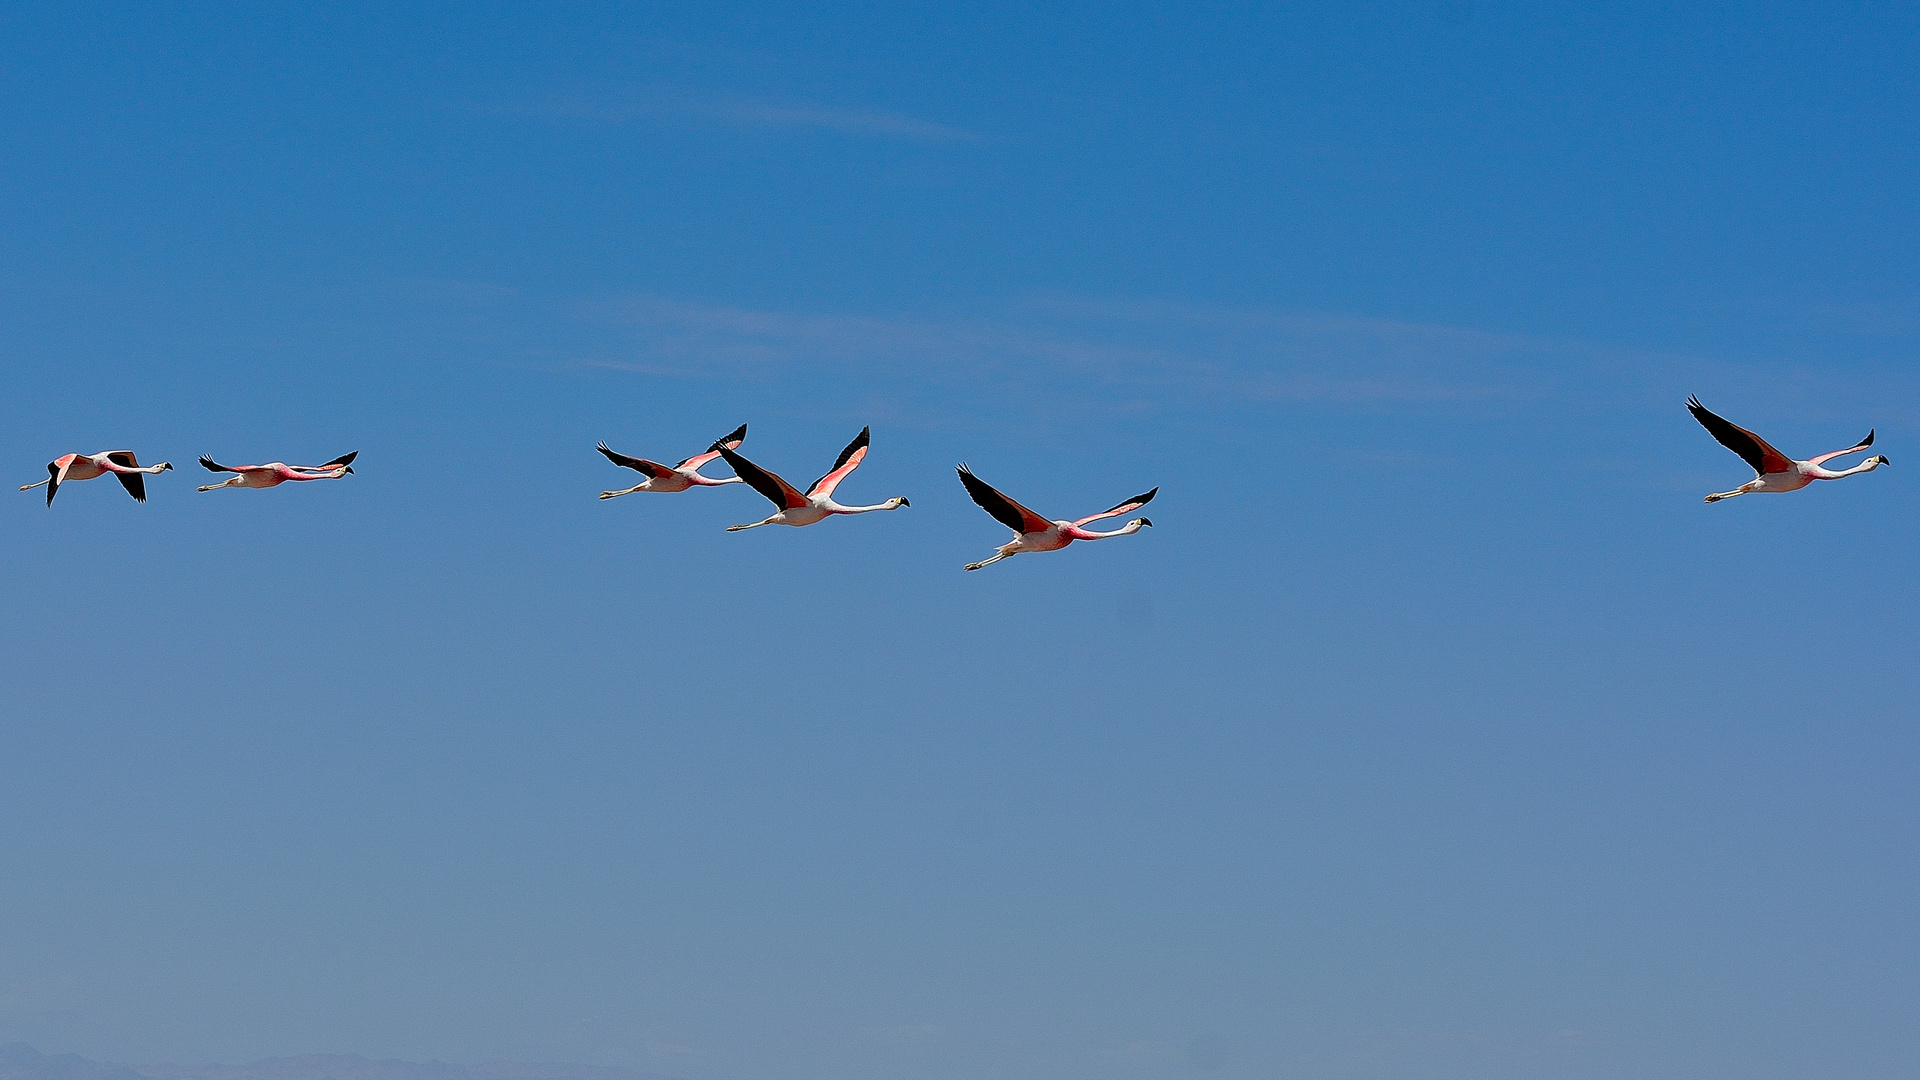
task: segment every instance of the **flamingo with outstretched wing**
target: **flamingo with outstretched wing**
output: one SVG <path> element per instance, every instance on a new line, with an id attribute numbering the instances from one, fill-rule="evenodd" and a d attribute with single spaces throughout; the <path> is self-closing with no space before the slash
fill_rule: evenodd
<path id="1" fill-rule="evenodd" d="M 292 466 L 277 461 L 258 465 L 224 466 L 203 454 L 198 462 L 209 471 L 237 474 L 220 483 L 201 486 L 196 490 L 204 492 L 227 487 L 240 487 L 256 489 L 269 488 L 288 481 L 305 481 L 340 478 L 354 472 L 350 464 L 358 456 L 356 450 L 336 458 L 320 466 Z"/>
<path id="2" fill-rule="evenodd" d="M 1823 468 L 1826 461 L 1867 450 L 1874 442 L 1873 430 L 1856 445 L 1801 461 L 1788 458 L 1755 433 L 1732 423 L 1708 410 L 1691 396 L 1686 403 L 1690 413 L 1719 442 L 1748 462 L 1756 470 L 1756 478 L 1736 489 L 1706 495 L 1704 501 L 1710 503 L 1748 493 L 1777 493 L 1798 490 L 1817 480 L 1832 480 L 1871 471 L 1890 462 L 1884 455 L 1877 455 L 1852 468 L 1836 471 Z"/>
<path id="3" fill-rule="evenodd" d="M 864 428 L 841 453 L 833 467 L 804 492 L 798 491 L 776 474 L 762 468 L 724 446 L 716 446 L 725 460 L 742 480 L 773 502 L 777 509 L 775 514 L 759 522 L 729 526 L 727 531 L 739 531 L 766 525 L 806 526 L 836 516 L 897 509 L 911 505 L 905 497 L 894 497 L 880 504 L 864 506 L 850 506 L 837 503 L 831 497 L 838 485 L 857 469 L 868 453 L 870 428 Z"/>
<path id="4" fill-rule="evenodd" d="M 971 498 L 996 519 L 1015 531 L 1015 537 L 988 559 L 965 566 L 964 570 L 973 571 L 1016 554 L 1061 550 L 1076 540 L 1096 540 L 1132 534 L 1153 524 L 1145 517 L 1134 519 L 1118 530 L 1099 532 L 1083 528 L 1087 523 L 1132 512 L 1146 505 L 1157 495 L 1157 487 L 1100 513 L 1072 521 L 1047 519 L 1016 502 L 974 475 L 963 462 L 956 470 Z"/>
<path id="5" fill-rule="evenodd" d="M 67 454 L 53 460 L 47 465 L 48 479 L 21 486 L 19 490 L 24 491 L 43 486 L 47 486 L 46 505 L 50 507 L 61 484 L 72 481 L 86 480 L 112 473 L 130 495 L 138 502 L 146 502 L 144 477 L 172 470 L 173 466 L 167 462 L 145 467 L 139 466 L 134 452 L 129 450 L 110 450 L 91 455 Z"/>
<path id="6" fill-rule="evenodd" d="M 703 486 L 721 486 L 745 482 L 739 477 L 714 479 L 699 473 L 702 467 L 721 456 L 721 448 L 737 449 L 744 440 L 748 426 L 743 424 L 734 431 L 716 442 L 707 451 L 670 466 L 647 459 L 630 457 L 614 452 L 603 442 L 596 449 L 615 465 L 639 471 L 647 479 L 628 489 L 602 491 L 598 497 L 603 500 L 637 492 L 676 493 Z"/>

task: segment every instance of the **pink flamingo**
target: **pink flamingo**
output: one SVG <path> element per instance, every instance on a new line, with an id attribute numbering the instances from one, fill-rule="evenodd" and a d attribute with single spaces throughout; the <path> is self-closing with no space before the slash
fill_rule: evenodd
<path id="1" fill-rule="evenodd" d="M 775 514 L 760 522 L 729 526 L 727 532 L 775 524 L 799 527 L 812 524 L 834 515 L 858 514 L 910 506 L 906 497 L 894 497 L 881 504 L 866 506 L 846 506 L 832 501 L 831 496 L 837 485 L 856 469 L 867 454 L 870 428 L 864 428 L 841 453 L 833 468 L 802 493 L 778 476 L 761 468 L 724 446 L 716 445 L 722 456 L 742 480 L 773 502 L 779 509 Z"/>
<path id="2" fill-rule="evenodd" d="M 217 472 L 228 472 L 238 474 L 218 484 L 200 486 L 196 490 L 204 492 L 226 487 L 269 488 L 287 481 L 304 481 L 324 479 L 337 479 L 354 472 L 350 464 L 358 454 L 354 451 L 319 466 L 290 466 L 281 462 L 231 467 L 218 464 L 204 454 L 198 461 L 206 469 Z"/>
<path id="3" fill-rule="evenodd" d="M 628 457 L 611 451 L 604 442 L 598 445 L 599 452 L 616 465 L 636 470 L 648 478 L 628 489 L 600 493 L 599 498 L 603 500 L 635 492 L 678 493 L 697 486 L 720 486 L 744 482 L 740 477 L 715 479 L 704 476 L 699 471 L 704 465 L 721 456 L 721 448 L 736 449 L 743 442 L 748 426 L 744 424 L 717 442 L 706 452 L 689 458 L 672 467 L 646 459 Z"/>
<path id="4" fill-rule="evenodd" d="M 1875 456 L 1850 469 L 1834 471 L 1822 467 L 1825 461 L 1863 451 L 1874 444 L 1873 430 L 1857 445 L 1802 461 L 1788 458 L 1757 435 L 1718 416 L 1690 396 L 1687 406 L 1691 414 L 1719 442 L 1748 462 L 1756 471 L 1756 478 L 1736 489 L 1707 495 L 1704 501 L 1710 503 L 1747 493 L 1774 493 L 1798 490 L 1817 480 L 1831 480 L 1871 471 L 1890 462 L 1885 456 Z"/>
<path id="5" fill-rule="evenodd" d="M 1153 524 L 1145 517 L 1134 519 L 1120 529 L 1108 532 L 1089 531 L 1081 527 L 1088 523 L 1130 512 L 1150 502 L 1157 493 L 1157 488 L 1127 500 L 1104 512 L 1073 521 L 1050 521 L 1014 501 L 977 478 L 963 462 L 957 469 L 960 479 L 974 501 L 996 519 L 1014 530 L 1017 535 L 1009 542 L 999 547 L 996 555 L 982 561 L 966 565 L 964 570 L 973 571 L 1016 554 L 1060 550 L 1076 540 L 1095 540 L 1132 534 Z"/>
<path id="6" fill-rule="evenodd" d="M 139 467 L 135 453 L 129 450 L 112 450 L 90 455 L 66 454 L 47 464 L 48 479 L 19 487 L 21 491 L 47 485 L 46 505 L 50 507 L 60 485 L 65 482 L 92 479 L 111 472 L 136 501 L 146 502 L 144 476 L 172 470 L 171 463 L 163 462 L 153 466 Z"/>

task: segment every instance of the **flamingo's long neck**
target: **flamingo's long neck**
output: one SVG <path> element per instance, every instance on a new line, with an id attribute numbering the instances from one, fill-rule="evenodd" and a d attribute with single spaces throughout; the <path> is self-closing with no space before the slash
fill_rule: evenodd
<path id="1" fill-rule="evenodd" d="M 696 471 L 692 471 L 688 475 L 691 482 L 698 486 L 721 486 L 745 482 L 741 477 L 716 478 L 710 478 Z"/>
<path id="2" fill-rule="evenodd" d="M 1076 540 L 1094 540 L 1131 534 L 1137 532 L 1143 527 L 1140 522 L 1136 520 L 1119 529 L 1106 532 L 1091 531 L 1075 526 L 1070 526 L 1064 530 L 1064 534 Z"/>
<path id="3" fill-rule="evenodd" d="M 852 514 L 895 509 L 897 505 L 890 500 L 886 503 L 864 506 L 844 506 L 840 504 L 829 502 L 826 508 L 830 514 Z"/>
<path id="4" fill-rule="evenodd" d="M 337 467 L 324 471 L 308 472 L 295 469 L 291 467 L 283 467 L 274 471 L 282 480 L 305 481 L 323 479 L 343 478 L 346 471 L 344 467 Z"/>
<path id="5" fill-rule="evenodd" d="M 1815 479 L 1830 480 L 1872 471 L 1880 466 L 1880 462 L 1876 459 L 1869 460 L 1848 469 L 1837 471 L 1829 470 L 1819 466 L 1813 466 L 1808 470 L 1810 475 Z"/>

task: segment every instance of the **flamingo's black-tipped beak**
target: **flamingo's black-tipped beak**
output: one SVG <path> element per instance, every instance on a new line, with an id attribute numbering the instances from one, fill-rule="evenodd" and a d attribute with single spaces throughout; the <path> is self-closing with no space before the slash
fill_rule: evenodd
<path id="1" fill-rule="evenodd" d="M 910 507 L 910 502 L 904 497 L 900 497 L 900 505 L 903 507 Z"/>
<path id="2" fill-rule="evenodd" d="M 1881 465 L 1890 465 L 1890 461 L 1885 455 L 1881 455 L 1877 457 Z"/>
<path id="3" fill-rule="evenodd" d="M 1148 519 L 1143 517 L 1143 518 L 1138 519 L 1140 523 L 1143 527 L 1152 527 L 1153 523 Z"/>
<path id="4" fill-rule="evenodd" d="M 354 469 L 350 466 L 344 466 L 344 474 L 354 474 Z"/>
<path id="5" fill-rule="evenodd" d="M 172 471 L 174 468 L 169 461 L 162 464 L 162 471 Z"/>

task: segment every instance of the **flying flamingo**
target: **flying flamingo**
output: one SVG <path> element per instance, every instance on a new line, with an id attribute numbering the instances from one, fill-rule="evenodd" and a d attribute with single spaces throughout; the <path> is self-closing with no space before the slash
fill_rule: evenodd
<path id="1" fill-rule="evenodd" d="M 1081 527 L 1091 522 L 1131 512 L 1150 502 L 1157 493 L 1157 487 L 1123 502 L 1104 512 L 1073 521 L 1050 521 L 1014 501 L 978 478 L 963 463 L 956 468 L 960 478 L 973 500 L 995 518 L 1015 531 L 1017 535 L 988 559 L 965 566 L 964 570 L 973 571 L 1015 554 L 1060 550 L 1076 540 L 1095 540 L 1132 534 L 1153 524 L 1145 517 L 1134 519 L 1118 530 L 1106 532 L 1089 531 Z"/>
<path id="2" fill-rule="evenodd" d="M 855 470 L 867 454 L 870 428 L 865 427 L 841 453 L 832 469 L 802 493 L 778 476 L 757 466 L 724 445 L 716 444 L 715 448 L 743 481 L 772 501 L 780 509 L 775 514 L 759 522 L 729 526 L 727 531 L 737 531 L 773 524 L 799 527 L 819 522 L 830 516 L 892 510 L 911 505 L 905 497 L 894 497 L 881 504 L 865 506 L 846 506 L 834 502 L 831 496 L 837 485 Z"/>
<path id="3" fill-rule="evenodd" d="M 1161 488 L 1156 488 L 1106 511 L 1075 521 L 1050 521 L 998 492 L 962 463 L 958 472 L 968 494 L 1001 524 L 1017 532 L 1015 537 L 999 547 L 995 557 L 968 564 L 966 568 L 975 571 L 1006 557 L 1027 552 L 1055 552 L 1078 540 L 1105 540 L 1110 536 L 1127 536 L 1155 524 L 1140 516 L 1111 532 L 1092 532 L 1082 526 L 1105 517 L 1118 517 L 1154 501 Z"/>
<path id="4" fill-rule="evenodd" d="M 231 467 L 218 464 L 205 454 L 199 458 L 200 465 L 211 471 L 236 473 L 236 475 L 219 484 L 200 486 L 196 490 L 204 492 L 226 487 L 269 488 L 287 481 L 304 481 L 324 479 L 336 479 L 352 473 L 351 463 L 358 454 L 354 451 L 319 466 L 290 466 L 281 462 Z"/>
<path id="5" fill-rule="evenodd" d="M 1874 439 L 1873 430 L 1857 445 L 1801 461 L 1788 458 L 1757 435 L 1718 416 L 1690 396 L 1687 406 L 1691 414 L 1719 442 L 1748 462 L 1757 472 L 1756 478 L 1736 489 L 1707 495 L 1704 501 L 1710 503 L 1747 493 L 1774 493 L 1798 490 L 1817 480 L 1830 480 L 1872 471 L 1891 462 L 1884 456 L 1876 455 L 1849 469 L 1834 472 L 1823 467 L 1823 462 L 1862 451 L 1872 446 Z"/>
<path id="6" fill-rule="evenodd" d="M 91 479 L 112 472 L 135 501 L 146 502 L 144 476 L 172 470 L 171 463 L 163 462 L 153 466 L 139 467 L 135 453 L 129 450 L 111 450 L 92 455 L 66 454 L 47 464 L 48 479 L 19 487 L 22 492 L 43 485 L 47 486 L 46 504 L 50 507 L 60 485 L 65 482 Z"/>
<path id="7" fill-rule="evenodd" d="M 603 442 L 596 449 L 616 465 L 636 470 L 648 478 L 633 487 L 617 491 L 603 491 L 598 497 L 603 500 L 635 492 L 678 493 L 697 486 L 720 486 L 745 482 L 739 477 L 715 479 L 704 476 L 699 471 L 704 465 L 721 456 L 720 448 L 735 449 L 743 442 L 748 426 L 744 424 L 718 441 L 706 452 L 689 458 L 672 467 L 649 460 L 625 456 L 610 450 Z"/>

